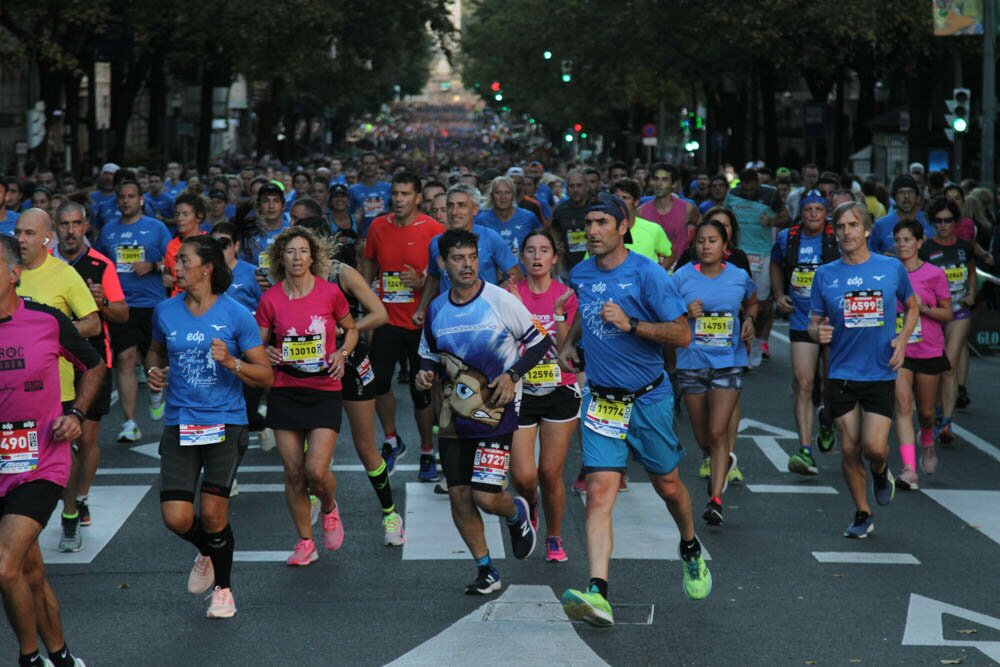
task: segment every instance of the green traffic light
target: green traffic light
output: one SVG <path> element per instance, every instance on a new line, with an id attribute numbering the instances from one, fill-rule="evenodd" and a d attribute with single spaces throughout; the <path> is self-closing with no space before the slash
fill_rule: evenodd
<path id="1" fill-rule="evenodd" d="M 550 50 L 546 50 L 543 54 L 543 58 L 546 60 L 550 60 L 553 56 L 552 52 Z"/>
<path id="2" fill-rule="evenodd" d="M 571 82 L 571 75 L 565 72 L 562 76 L 562 82 L 567 83 Z"/>
<path id="3" fill-rule="evenodd" d="M 962 133 L 966 132 L 968 129 L 968 120 L 962 117 L 956 117 L 952 122 L 952 127 L 955 132 Z"/>
<path id="4" fill-rule="evenodd" d="M 567 143 L 572 143 L 573 139 L 573 137 L 572 133 L 569 133 L 565 134 L 564 139 Z"/>
<path id="5" fill-rule="evenodd" d="M 502 101 L 503 100 L 503 96 L 501 93 L 497 93 L 496 95 L 495 93 L 494 99 L 498 102 Z"/>
<path id="6" fill-rule="evenodd" d="M 582 132 L 581 131 L 580 136 L 582 139 L 586 139 L 588 136 L 589 135 L 585 132 Z"/>

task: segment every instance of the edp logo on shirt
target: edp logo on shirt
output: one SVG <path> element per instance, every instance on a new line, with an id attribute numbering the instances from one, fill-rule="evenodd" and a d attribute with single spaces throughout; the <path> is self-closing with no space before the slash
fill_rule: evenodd
<path id="1" fill-rule="evenodd" d="M 188 333 L 186 337 L 186 341 L 200 343 L 205 340 L 205 336 L 203 332 L 198 331 L 196 332 Z"/>

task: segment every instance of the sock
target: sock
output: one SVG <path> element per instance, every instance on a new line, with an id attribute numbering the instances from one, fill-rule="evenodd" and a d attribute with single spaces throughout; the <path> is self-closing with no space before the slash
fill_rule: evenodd
<path id="1" fill-rule="evenodd" d="M 921 427 L 919 439 L 921 447 L 929 447 L 933 446 L 934 436 L 934 432 L 933 427 Z"/>
<path id="2" fill-rule="evenodd" d="M 203 555 L 209 555 L 206 540 L 206 534 L 202 527 L 199 517 L 195 516 L 191 527 L 184 533 L 178 533 L 179 537 L 193 544 L 199 551 Z"/>
<path id="3" fill-rule="evenodd" d="M 49 657 L 54 666 L 55 667 L 74 667 L 75 659 L 69 651 L 68 646 L 64 644 L 63 648 L 57 651 L 49 652 Z"/>
<path id="4" fill-rule="evenodd" d="M 916 465 L 915 444 L 900 444 L 899 448 L 900 456 L 904 466 L 908 467 L 916 471 Z"/>
<path id="5" fill-rule="evenodd" d="M 394 448 L 397 444 L 397 438 L 395 432 L 387 432 L 385 435 L 384 442 L 391 444 Z"/>
<path id="6" fill-rule="evenodd" d="M 493 567 L 493 565 L 488 551 L 487 554 L 480 558 L 476 559 L 475 558 L 477 566 L 482 567 Z"/>
<path id="7" fill-rule="evenodd" d="M 88 502 L 88 497 L 89 496 L 86 495 L 82 496 L 77 496 L 76 499 L 77 504 L 84 503 Z"/>
<path id="8" fill-rule="evenodd" d="M 211 559 L 215 574 L 215 585 L 221 588 L 231 588 L 231 577 L 234 548 L 234 537 L 231 527 L 228 523 L 223 530 L 217 533 L 205 533 L 205 538 L 208 554 Z"/>
<path id="9" fill-rule="evenodd" d="M 386 462 L 383 460 L 375 471 L 367 471 L 368 478 L 377 495 L 381 507 L 384 514 L 388 514 L 394 511 L 394 506 L 392 490 L 387 472 Z"/>
<path id="10" fill-rule="evenodd" d="M 680 550 L 682 558 L 689 559 L 698 555 L 701 551 L 701 546 L 696 536 L 689 541 L 682 540 L 680 546 Z"/>
<path id="11" fill-rule="evenodd" d="M 942 429 L 946 427 L 951 424 L 952 418 L 950 417 L 943 417 L 942 416 L 940 425 Z"/>
<path id="12" fill-rule="evenodd" d="M 809 455 L 811 456 L 813 455 L 813 451 L 811 445 L 804 444 L 799 448 L 806 450 Z"/>
<path id="13" fill-rule="evenodd" d="M 30 654 L 20 654 L 19 656 L 18 663 L 19 667 L 30 667 L 43 665 L 42 658 L 37 650 Z"/>
<path id="14" fill-rule="evenodd" d="M 721 508 L 722 504 L 722 501 L 720 497 L 710 497 L 709 500 L 710 502 L 714 502 L 720 506 Z"/>
<path id="15" fill-rule="evenodd" d="M 608 598 L 608 582 L 603 579 L 592 577 L 589 584 L 588 592 L 597 592 L 607 600 Z"/>
<path id="16" fill-rule="evenodd" d="M 433 454 L 433 443 L 422 443 L 421 446 L 421 454 Z"/>

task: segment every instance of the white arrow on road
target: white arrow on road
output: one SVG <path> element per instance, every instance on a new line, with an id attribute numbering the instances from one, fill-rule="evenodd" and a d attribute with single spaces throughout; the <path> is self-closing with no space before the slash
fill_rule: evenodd
<path id="1" fill-rule="evenodd" d="M 950 640 L 944 638 L 942 615 L 947 614 L 981 625 L 1000 630 L 1000 619 L 939 601 L 916 594 L 911 593 L 902 645 L 915 646 L 951 646 L 976 648 L 994 661 L 1000 661 L 1000 641 Z"/>
<path id="2" fill-rule="evenodd" d="M 778 444 L 777 439 L 798 439 L 797 434 L 777 426 L 751 419 L 744 418 L 740 420 L 739 429 L 739 437 L 747 437 L 753 440 L 758 447 L 779 472 L 788 473 L 787 465 L 789 454 Z M 760 434 L 744 433 L 752 430 L 764 431 Z"/>
<path id="3" fill-rule="evenodd" d="M 485 604 L 432 638 L 391 662 L 390 666 L 401 667 L 446 665 L 480 667 L 484 664 L 502 663 L 523 664 L 530 659 L 531 664 L 606 667 L 606 663 L 582 640 L 563 612 L 559 601 L 549 586 L 512 585 L 496 600 Z M 502 613 L 493 613 L 498 606 L 504 607 Z"/>

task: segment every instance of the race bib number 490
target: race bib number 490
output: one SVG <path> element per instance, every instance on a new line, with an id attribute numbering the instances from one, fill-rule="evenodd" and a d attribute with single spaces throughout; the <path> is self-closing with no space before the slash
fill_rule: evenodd
<path id="1" fill-rule="evenodd" d="M 35 420 L 25 421 L 8 421 L 0 423 L 0 474 L 18 474 L 33 471 L 37 469 L 39 457 L 37 424 Z"/>
<path id="2" fill-rule="evenodd" d="M 850 291 L 844 294 L 843 309 L 844 320 L 846 328 L 858 328 L 879 327 L 883 326 L 884 318 L 884 302 L 882 290 L 863 290 L 861 291 Z"/>

